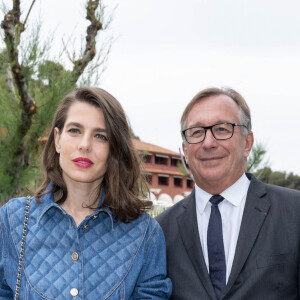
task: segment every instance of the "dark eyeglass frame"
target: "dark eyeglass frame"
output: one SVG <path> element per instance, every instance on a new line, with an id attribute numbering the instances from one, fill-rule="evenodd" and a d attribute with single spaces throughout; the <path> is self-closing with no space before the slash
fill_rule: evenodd
<path id="1" fill-rule="evenodd" d="M 234 128 L 237 126 L 242 126 L 246 128 L 247 130 L 247 126 L 242 124 L 226 122 L 222 122 L 224 123 L 220 123 L 209 126 L 196 126 L 188 128 L 182 131 L 182 133 L 184 137 L 187 142 L 187 143 L 192 144 L 197 144 L 203 142 L 205 139 L 207 130 L 210 130 L 212 134 L 213 137 L 217 140 L 227 140 L 231 138 L 233 136 L 234 132 Z M 228 124 L 232 125 L 232 133 L 230 137 L 226 138 L 216 138 L 213 132 L 212 128 L 218 125 L 224 125 L 222 124 L 226 125 Z M 204 136 L 202 140 L 194 143 L 195 142 L 189 142 L 186 136 L 186 131 L 194 128 L 200 128 L 204 129 Z"/>

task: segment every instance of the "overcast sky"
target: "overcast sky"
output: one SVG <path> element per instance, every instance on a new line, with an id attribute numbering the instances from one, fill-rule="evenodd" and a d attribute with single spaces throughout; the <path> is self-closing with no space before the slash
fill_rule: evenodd
<path id="1" fill-rule="evenodd" d="M 256 140 L 266 144 L 270 165 L 273 170 L 292 172 L 300 175 L 300 117 L 300 1 L 256 0 L 181 0 L 111 0 L 106 2 L 111 10 L 117 5 L 110 28 L 105 35 L 115 37 L 107 64 L 107 69 L 103 74 L 100 86 L 106 89 L 120 101 L 128 116 L 134 131 L 143 141 L 155 144 L 177 152 L 181 144 L 179 121 L 185 106 L 199 90 L 212 86 L 229 86 L 240 92 L 245 98 L 251 108 L 253 123 L 253 129 Z M 66 0 L 43 1 L 39 0 L 35 6 L 34 13 L 40 15 L 43 21 L 43 33 L 46 37 L 49 31 L 56 30 L 56 41 L 60 41 L 61 36 L 67 36 L 73 32 L 77 35 L 84 34 L 85 26 L 83 5 L 86 1 Z"/>

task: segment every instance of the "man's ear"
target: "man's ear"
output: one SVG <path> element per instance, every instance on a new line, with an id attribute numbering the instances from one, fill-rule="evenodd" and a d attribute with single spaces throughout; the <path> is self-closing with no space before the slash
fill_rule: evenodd
<path id="1" fill-rule="evenodd" d="M 188 160 L 187 149 L 185 143 L 182 143 L 182 148 L 184 153 L 184 157 L 186 162 L 186 164 L 188 164 Z"/>
<path id="2" fill-rule="evenodd" d="M 60 135 L 59 130 L 56 126 L 54 129 L 54 137 L 56 152 L 59 153 L 60 153 L 61 146 L 60 145 Z"/>
<path id="3" fill-rule="evenodd" d="M 246 136 L 246 140 L 244 152 L 244 156 L 246 159 L 249 155 L 251 151 L 254 141 L 254 136 L 252 131 L 249 131 Z"/>

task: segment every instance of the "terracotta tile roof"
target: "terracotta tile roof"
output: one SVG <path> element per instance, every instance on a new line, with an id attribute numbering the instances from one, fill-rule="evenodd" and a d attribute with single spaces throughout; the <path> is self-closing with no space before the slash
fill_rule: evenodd
<path id="1" fill-rule="evenodd" d="M 137 150 L 142 151 L 152 152 L 160 154 L 169 155 L 175 156 L 179 158 L 180 154 L 176 152 L 164 148 L 148 143 L 146 143 L 136 139 L 132 139 L 134 146 Z"/>
<path id="2" fill-rule="evenodd" d="M 151 173 L 160 174 L 166 174 L 171 175 L 180 176 L 184 177 L 184 174 L 178 171 L 166 170 L 162 170 L 149 168 L 145 167 L 145 171 L 147 174 L 147 172 Z"/>

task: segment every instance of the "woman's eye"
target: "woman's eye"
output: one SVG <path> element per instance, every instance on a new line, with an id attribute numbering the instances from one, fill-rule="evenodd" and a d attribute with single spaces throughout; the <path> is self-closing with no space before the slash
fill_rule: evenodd
<path id="1" fill-rule="evenodd" d="M 75 128 L 71 128 L 67 131 L 70 133 L 75 134 L 80 133 L 79 129 Z"/>
<path id="2" fill-rule="evenodd" d="M 106 136 L 105 136 L 101 134 L 97 134 L 94 136 L 98 139 L 105 141 L 107 141 L 107 140 Z"/>

